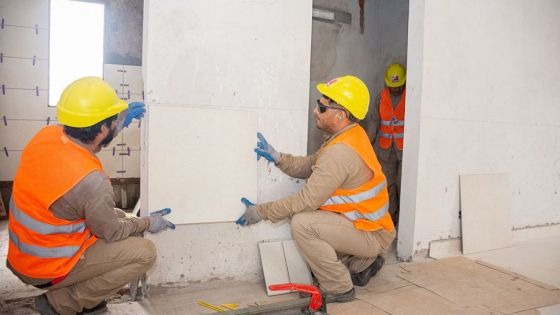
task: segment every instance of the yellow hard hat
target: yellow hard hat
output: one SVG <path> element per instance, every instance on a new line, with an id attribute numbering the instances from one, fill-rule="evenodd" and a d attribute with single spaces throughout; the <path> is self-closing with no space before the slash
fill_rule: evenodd
<path id="1" fill-rule="evenodd" d="M 405 84 L 406 80 L 406 71 L 404 67 L 400 64 L 391 64 L 387 69 L 387 70 L 385 74 L 385 84 L 389 87 L 399 87 Z"/>
<path id="2" fill-rule="evenodd" d="M 369 107 L 370 98 L 368 89 L 364 82 L 357 77 L 348 75 L 334 79 L 325 84 L 321 83 L 317 85 L 317 90 L 322 94 L 326 96 L 345 108 L 356 118 L 360 120 L 364 119 L 368 111 Z"/>
<path id="3" fill-rule="evenodd" d="M 107 83 L 99 77 L 83 77 L 73 82 L 67 86 L 63 92 L 57 105 L 57 113 L 58 121 L 63 125 L 80 128 L 89 127 L 107 118 L 117 114 L 128 108 L 128 104 L 119 98 L 113 88 Z"/>

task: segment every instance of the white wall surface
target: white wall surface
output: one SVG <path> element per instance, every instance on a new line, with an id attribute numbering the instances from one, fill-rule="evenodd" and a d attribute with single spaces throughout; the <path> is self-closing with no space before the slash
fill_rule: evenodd
<path id="1" fill-rule="evenodd" d="M 218 144 L 205 158 L 176 166 L 176 173 L 165 182 L 155 182 L 149 175 L 154 163 L 165 163 L 166 150 L 152 150 L 153 142 L 164 141 L 162 137 L 185 142 L 171 131 L 155 140 L 151 133 L 167 122 L 161 115 L 150 115 L 156 108 L 175 107 L 176 120 L 183 118 L 184 124 L 189 124 L 192 109 L 249 112 L 246 123 L 210 130 L 202 129 L 198 132 L 214 132 L 213 136 L 231 132 L 233 127 L 243 129 L 255 124 L 277 150 L 302 155 L 306 153 L 310 45 L 311 41 L 311 1 L 292 0 L 286 1 L 261 0 L 248 2 L 216 1 L 199 0 L 186 2 L 177 0 L 157 1 L 147 0 L 144 9 L 144 78 L 148 111 L 144 126 L 142 173 L 142 211 L 156 210 L 167 203 L 166 194 L 194 194 L 209 199 L 209 204 L 231 192 L 237 193 L 240 198 L 219 209 L 196 209 L 192 211 L 230 211 L 241 206 L 239 199 L 256 187 L 221 185 L 221 174 L 216 172 L 222 159 L 239 153 Z M 151 282 L 156 283 L 171 281 L 193 281 L 232 277 L 240 279 L 257 279 L 262 277 L 257 249 L 257 242 L 267 239 L 289 238 L 289 225 L 261 223 L 253 227 L 240 227 L 230 223 L 218 223 L 179 225 L 176 230 L 152 236 L 158 248 L 159 258 L 155 272 L 151 276 Z M 263 159 L 257 163 L 254 153 L 250 162 L 228 172 L 236 174 L 257 167 L 257 203 L 274 200 L 296 192 L 301 186 L 300 181 L 285 176 Z M 179 176 L 193 176 L 192 168 L 204 169 L 214 185 L 177 185 Z M 252 150 L 243 146 L 246 139 L 239 140 L 239 150 Z M 166 185 L 167 191 L 163 193 L 152 185 Z M 256 145 L 256 133 L 249 140 Z M 182 211 L 179 204 L 174 210 Z"/>
<path id="2" fill-rule="evenodd" d="M 430 241 L 460 236 L 459 203 L 459 174 L 505 173 L 510 175 L 512 204 L 511 212 L 513 228 L 560 223 L 560 93 L 560 57 L 560 2 L 555 0 L 524 1 L 520 0 L 476 1 L 411 0 L 410 10 L 406 141 L 404 161 L 401 218 L 398 253 L 401 258 L 408 259 L 418 250 L 426 249 Z"/>

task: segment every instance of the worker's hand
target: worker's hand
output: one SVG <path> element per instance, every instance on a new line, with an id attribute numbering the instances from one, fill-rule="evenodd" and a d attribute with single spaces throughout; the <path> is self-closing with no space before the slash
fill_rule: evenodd
<path id="1" fill-rule="evenodd" d="M 244 197 L 240 201 L 247 207 L 245 213 L 236 221 L 236 225 L 237 224 L 245 226 L 254 224 L 260 222 L 262 219 L 259 215 L 256 210 L 257 209 L 256 205 Z"/>
<path id="2" fill-rule="evenodd" d="M 135 119 L 139 120 L 143 117 L 145 112 L 146 112 L 145 108 L 145 104 L 142 102 L 130 102 L 128 108 L 128 113 L 124 121 L 123 126 L 125 128 L 129 126 L 133 119 Z"/>
<path id="3" fill-rule="evenodd" d="M 257 160 L 259 160 L 261 156 L 262 157 L 273 163 L 278 164 L 280 157 L 280 153 L 278 152 L 271 146 L 260 132 L 258 132 L 257 135 L 258 140 L 257 143 L 257 148 L 254 149 L 257 154 Z"/>
<path id="4" fill-rule="evenodd" d="M 148 217 L 150 224 L 148 230 L 148 232 L 152 233 L 156 233 L 166 229 L 168 228 L 175 229 L 175 225 L 169 221 L 162 217 L 172 212 L 170 208 L 165 208 L 151 213 Z"/>

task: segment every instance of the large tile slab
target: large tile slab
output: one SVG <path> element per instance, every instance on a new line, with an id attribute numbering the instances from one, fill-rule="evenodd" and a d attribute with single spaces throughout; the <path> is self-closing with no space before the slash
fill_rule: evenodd
<path id="1" fill-rule="evenodd" d="M 360 300 L 365 301 L 392 315 L 407 315 L 411 314 L 420 315 L 447 314 L 463 315 L 496 314 L 489 310 L 482 307 L 472 306 L 464 306 L 456 304 L 439 295 L 428 290 L 414 285 L 408 286 L 389 291 L 378 293 L 368 293 L 361 296 Z M 367 314 L 365 313 L 354 313 L 357 314 Z"/>
<path id="2" fill-rule="evenodd" d="M 462 306 L 486 307 L 495 311 L 507 314 L 560 303 L 560 290 L 550 290 L 523 280 L 518 277 L 489 268 L 464 257 L 454 257 L 426 263 L 403 264 L 403 269 L 408 272 L 401 274 L 402 278 L 437 294 L 450 301 Z"/>
<path id="3" fill-rule="evenodd" d="M 460 175 L 460 188 L 461 194 L 460 198 L 461 208 L 462 238 L 462 249 L 464 254 L 468 254 L 473 253 L 512 246 L 511 199 L 511 194 L 509 186 L 509 176 L 506 174 L 478 174 L 476 175 Z"/>
<path id="4" fill-rule="evenodd" d="M 517 243 L 512 247 L 485 252 L 477 254 L 477 259 L 482 262 L 497 266 L 556 288 L 560 288 L 560 273 L 559 269 L 560 263 L 560 235 L 539 240 L 528 241 Z"/>

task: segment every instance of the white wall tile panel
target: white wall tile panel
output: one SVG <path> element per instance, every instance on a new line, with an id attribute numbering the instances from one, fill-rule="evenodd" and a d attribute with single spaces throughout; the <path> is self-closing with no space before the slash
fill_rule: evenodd
<path id="1" fill-rule="evenodd" d="M 143 80 L 142 75 L 142 66 L 134 66 L 124 65 L 123 93 L 130 91 L 131 95 L 136 94 L 141 95 L 144 90 Z"/>
<path id="2" fill-rule="evenodd" d="M 39 29 L 37 34 L 34 29 L 30 28 L 12 27 L 5 27 L 4 29 L 0 29 L 0 52 L 4 54 L 4 56 L 32 58 L 34 56 L 40 59 L 48 59 L 48 30 Z"/>
<path id="3" fill-rule="evenodd" d="M 20 120 L 7 120 L 7 125 L 6 127 L 1 119 L 0 121 L 0 149 L 6 146 L 10 150 L 23 150 L 24 148 L 34 135 L 41 129 L 46 126 L 46 122 L 42 121 Z"/>
<path id="4" fill-rule="evenodd" d="M 113 87 L 118 94 L 123 93 L 122 85 L 124 72 L 123 69 L 123 65 L 109 64 L 104 64 L 103 79 Z"/>
<path id="5" fill-rule="evenodd" d="M 128 155 L 122 155 L 123 165 L 122 169 L 127 172 L 122 174 L 122 177 L 129 178 L 140 178 L 140 161 L 141 157 L 140 150 L 133 150 L 127 151 L 130 147 L 127 147 L 122 151 Z"/>
<path id="6" fill-rule="evenodd" d="M 170 207 L 177 210 L 170 214 L 170 218 L 175 224 L 235 221 L 245 210 L 245 206 L 239 201 L 242 195 L 255 203 L 257 195 L 257 165 L 254 151 L 257 128 L 257 112 L 188 108 L 177 106 L 156 106 L 149 109 L 149 123 L 150 127 L 148 158 L 150 165 L 148 172 L 149 183 L 148 206 L 151 209 Z"/>
<path id="7" fill-rule="evenodd" d="M 37 25 L 42 28 L 48 28 L 49 14 L 49 0 L 0 0 L 0 18 L 4 18 L 4 22 L 6 25 L 33 26 Z"/>
<path id="8" fill-rule="evenodd" d="M 122 143 L 134 150 L 140 150 L 141 145 L 140 142 L 140 133 L 141 135 L 140 128 L 137 126 L 140 124 L 135 121 L 130 124 L 128 128 L 124 128 L 122 132 Z"/>
<path id="9" fill-rule="evenodd" d="M 122 177 L 122 173 L 119 173 L 120 170 L 122 170 L 122 158 L 119 154 L 119 150 L 115 150 L 114 155 L 113 153 L 112 146 L 107 150 L 102 150 L 95 155 L 101 160 L 105 174 L 112 178 L 118 178 Z"/>
<path id="10" fill-rule="evenodd" d="M 21 158 L 21 151 L 8 151 L 8 157 L 5 153 L 3 147 L 0 147 L 0 181 L 12 181 L 15 174 Z"/>
<path id="11" fill-rule="evenodd" d="M 4 58 L 2 63 L 0 63 L 0 76 L 1 80 L 0 84 L 3 84 L 10 88 L 33 88 L 38 85 L 42 90 L 48 87 L 48 60 L 35 60 L 34 65 L 32 59 L 12 58 Z"/>
<path id="12" fill-rule="evenodd" d="M 3 95 L 0 86 L 0 120 L 4 115 L 9 119 L 45 119 L 49 116 L 53 121 L 56 116 L 56 107 L 48 107 L 48 93 L 45 91 L 40 91 L 39 96 L 37 96 L 35 91 L 16 89 L 7 89 Z M 0 80 L 4 77 L 2 73 L 0 73 Z"/>

